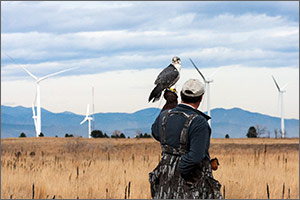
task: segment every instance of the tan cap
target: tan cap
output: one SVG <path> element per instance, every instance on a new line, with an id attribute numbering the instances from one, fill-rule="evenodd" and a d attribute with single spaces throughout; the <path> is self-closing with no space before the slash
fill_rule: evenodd
<path id="1" fill-rule="evenodd" d="M 189 79 L 189 80 L 185 82 L 182 88 L 182 92 L 185 96 L 192 97 L 198 97 L 205 93 L 205 89 L 204 84 L 199 81 L 201 80 L 195 79 Z"/>

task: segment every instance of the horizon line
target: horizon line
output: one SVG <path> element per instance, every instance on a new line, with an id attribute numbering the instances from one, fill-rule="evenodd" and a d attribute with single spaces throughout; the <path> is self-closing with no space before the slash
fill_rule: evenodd
<path id="1" fill-rule="evenodd" d="M 211 111 L 218 109 L 230 110 L 234 109 L 238 109 L 255 114 L 265 115 L 271 117 L 275 118 L 279 118 L 280 120 L 280 117 L 273 116 L 268 114 L 264 114 L 259 112 L 246 110 L 242 108 L 238 107 L 226 108 L 222 107 L 219 107 L 211 109 Z M 91 114 L 91 115 L 100 114 L 111 114 L 115 113 L 124 114 L 133 114 L 140 111 L 148 109 L 157 109 L 161 110 L 162 108 L 153 107 L 149 107 L 147 108 L 142 108 L 133 112 L 99 112 Z M 62 114 L 67 112 L 73 114 L 83 116 L 85 116 L 85 114 L 78 114 L 71 111 L 66 111 L 68 110 L 61 112 L 54 112 L 49 110 L 42 107 L 40 108 L 42 109 L 49 112 L 56 114 Z M 31 107 L 26 107 L 21 105 L 13 106 L 1 104 L 1 106 L 11 107 L 12 108 L 21 107 L 29 109 L 31 109 Z M 299 120 L 299 118 L 285 118 L 285 120 Z M 204 113 L 207 113 L 207 111 L 202 111 L 198 109 L 196 109 Z"/>

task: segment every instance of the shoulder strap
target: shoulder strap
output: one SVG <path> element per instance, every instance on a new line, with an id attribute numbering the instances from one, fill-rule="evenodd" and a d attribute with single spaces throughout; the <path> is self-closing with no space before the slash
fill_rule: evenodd
<path id="1" fill-rule="evenodd" d="M 165 131 L 166 125 L 166 121 L 169 115 L 179 114 L 185 117 L 186 119 L 185 123 L 184 124 L 183 130 L 181 131 L 180 142 L 180 147 L 181 151 L 185 151 L 186 138 L 187 130 L 191 123 L 193 119 L 197 116 L 198 116 L 197 114 L 193 114 L 189 115 L 183 112 L 179 111 L 173 111 L 171 110 L 172 109 L 168 110 L 162 120 L 162 130 L 161 141 L 161 145 L 165 145 L 166 141 L 166 136 Z"/>
<path id="2" fill-rule="evenodd" d="M 171 110 L 168 110 L 164 116 L 162 120 L 162 128 L 161 141 L 161 145 L 165 145 L 166 141 L 165 128 L 166 124 L 166 120 L 167 118 L 170 114 Z"/>
<path id="3" fill-rule="evenodd" d="M 181 132 L 180 141 L 180 152 L 184 154 L 185 152 L 186 139 L 187 131 L 189 127 L 192 122 L 193 119 L 199 115 L 196 114 L 193 114 L 189 115 L 184 124 L 184 126 Z"/>

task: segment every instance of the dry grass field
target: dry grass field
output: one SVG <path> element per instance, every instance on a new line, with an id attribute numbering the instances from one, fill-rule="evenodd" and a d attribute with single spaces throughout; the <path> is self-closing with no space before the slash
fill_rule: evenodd
<path id="1" fill-rule="evenodd" d="M 98 199 L 112 198 L 117 199 L 131 198 L 136 199 L 150 199 L 150 192 L 148 178 L 148 173 L 155 168 L 160 158 L 160 144 L 153 139 L 98 139 L 76 138 L 46 138 L 9 138 L 1 140 L 1 199 L 26 199 L 37 198 Z M 286 198 L 299 199 L 299 139 L 212 139 L 210 150 L 211 157 L 218 157 L 220 164 L 219 169 L 214 172 L 214 176 L 222 185 L 222 193 L 225 186 L 225 197 L 232 199 L 267 199 L 267 184 L 269 188 L 270 198 L 277 199 Z"/>

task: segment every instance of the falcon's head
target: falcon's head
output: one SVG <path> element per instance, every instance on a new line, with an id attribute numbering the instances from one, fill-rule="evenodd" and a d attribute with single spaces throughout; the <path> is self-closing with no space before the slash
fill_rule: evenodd
<path id="1" fill-rule="evenodd" d="M 175 57 L 172 58 L 172 64 L 179 72 L 181 68 L 181 62 L 180 58 L 175 56 Z"/>
<path id="2" fill-rule="evenodd" d="M 179 64 L 180 66 L 181 62 L 180 58 L 175 56 L 175 57 L 172 58 L 172 63 L 175 64 Z"/>

